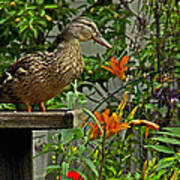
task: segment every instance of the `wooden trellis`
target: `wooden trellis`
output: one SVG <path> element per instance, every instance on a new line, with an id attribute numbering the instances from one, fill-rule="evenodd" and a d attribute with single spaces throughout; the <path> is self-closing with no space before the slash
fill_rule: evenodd
<path id="1" fill-rule="evenodd" d="M 30 113 L 24 112 L 0 112 L 0 180 L 33 180 L 33 176 L 32 153 L 32 130 L 58 129 L 67 128 L 72 128 L 77 122 L 82 113 L 81 111 L 75 111 L 62 110 L 58 111 L 52 111 L 44 113 L 42 112 L 34 112 Z"/>

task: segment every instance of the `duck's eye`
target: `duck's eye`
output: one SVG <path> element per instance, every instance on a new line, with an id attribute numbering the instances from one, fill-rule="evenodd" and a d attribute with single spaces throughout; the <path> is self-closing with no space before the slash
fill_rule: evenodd
<path id="1" fill-rule="evenodd" d="M 86 24 L 87 26 L 93 29 L 93 26 L 90 24 Z"/>
<path id="2" fill-rule="evenodd" d="M 91 24 L 89 24 L 87 23 L 86 25 L 91 28 L 94 32 L 97 32 L 96 28 Z"/>

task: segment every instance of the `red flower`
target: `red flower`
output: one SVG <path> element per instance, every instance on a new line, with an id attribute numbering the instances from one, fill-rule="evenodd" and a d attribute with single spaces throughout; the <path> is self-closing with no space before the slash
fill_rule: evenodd
<path id="1" fill-rule="evenodd" d="M 66 177 L 68 177 L 72 179 L 73 180 L 83 180 L 83 176 L 82 178 L 79 173 L 74 171 L 71 171 L 67 173 Z M 59 176 L 59 180 L 62 180 L 62 178 L 63 177 Z"/>

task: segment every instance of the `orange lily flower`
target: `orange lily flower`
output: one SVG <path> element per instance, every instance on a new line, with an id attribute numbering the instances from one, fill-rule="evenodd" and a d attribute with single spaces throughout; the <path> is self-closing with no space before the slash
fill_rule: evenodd
<path id="1" fill-rule="evenodd" d="M 153 129 L 157 131 L 158 129 L 159 131 L 160 126 L 158 124 L 145 120 L 132 120 L 130 124 L 139 125 L 145 125 L 146 127 L 145 135 L 145 139 L 149 138 L 148 137 L 149 131 L 149 129 Z"/>
<path id="2" fill-rule="evenodd" d="M 105 129 L 106 131 L 105 137 L 110 137 L 117 133 L 118 132 L 125 129 L 130 128 L 129 123 L 120 123 L 120 120 L 119 116 L 115 113 L 114 112 L 111 116 L 109 115 L 110 111 L 111 110 L 107 109 L 102 113 L 102 115 L 97 112 L 94 112 L 94 114 L 101 125 L 103 130 Z M 102 135 L 102 133 L 97 123 L 93 124 L 90 121 L 89 124 L 91 128 L 89 133 L 89 137 L 92 141 L 93 140 L 97 138 Z"/>
<path id="3" fill-rule="evenodd" d="M 125 72 L 123 71 L 125 71 L 130 67 L 128 66 L 123 66 L 128 62 L 129 58 L 128 56 L 124 56 L 120 62 L 120 64 L 115 57 L 112 57 L 109 64 L 110 67 L 103 66 L 101 67 L 109 71 L 119 78 L 119 79 L 124 80 L 125 80 L 126 76 L 125 77 Z"/>

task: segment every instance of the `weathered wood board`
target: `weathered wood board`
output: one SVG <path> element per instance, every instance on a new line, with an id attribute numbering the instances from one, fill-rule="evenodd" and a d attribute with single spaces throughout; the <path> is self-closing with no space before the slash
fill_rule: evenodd
<path id="1" fill-rule="evenodd" d="M 26 112 L 0 112 L 0 128 L 20 128 L 37 130 L 40 129 L 54 129 L 71 128 L 73 127 L 73 123 L 74 115 L 72 111 L 51 111 L 49 112 L 34 112 L 30 113 Z"/>
<path id="2" fill-rule="evenodd" d="M 56 129 L 68 128 L 72 128 L 82 122 L 82 111 L 76 110 L 78 111 L 63 110 L 58 111 L 38 112 L 27 113 L 29 112 L 21 112 L 7 111 L 9 112 L 0 111 L 0 180 L 33 180 L 33 173 L 32 152 L 32 130 Z"/>

